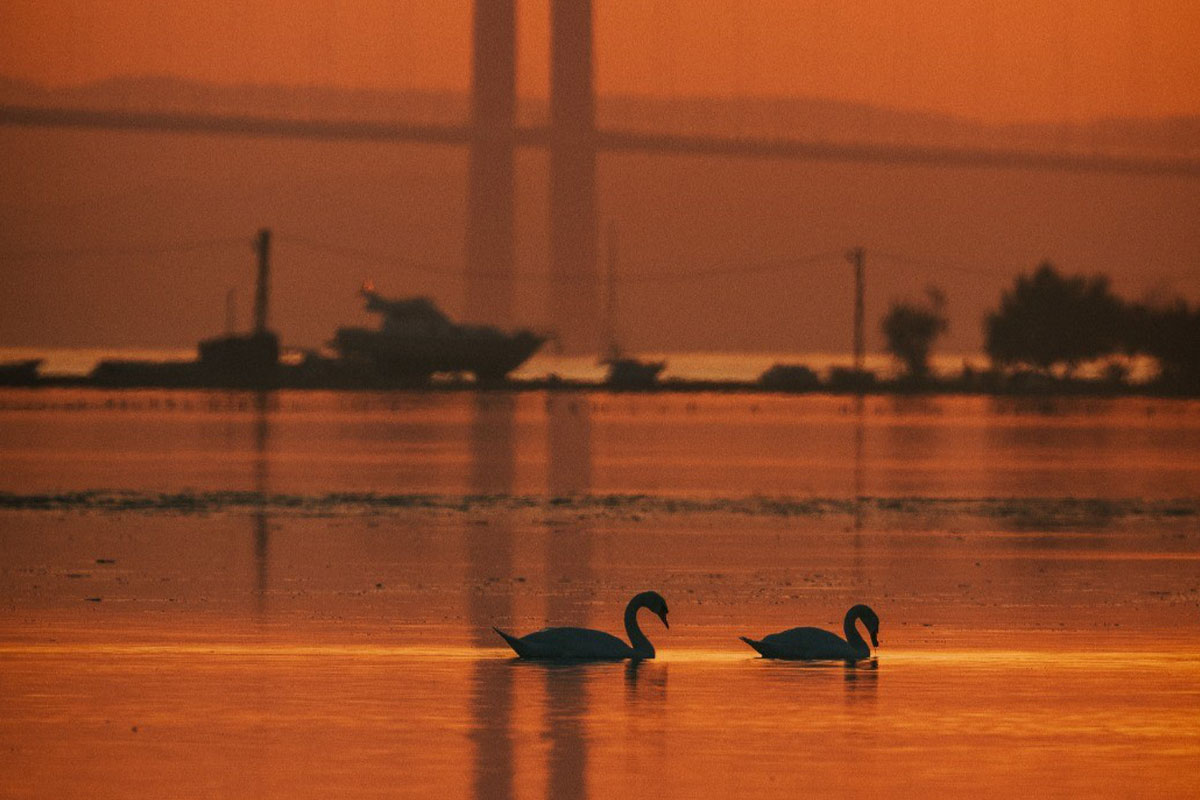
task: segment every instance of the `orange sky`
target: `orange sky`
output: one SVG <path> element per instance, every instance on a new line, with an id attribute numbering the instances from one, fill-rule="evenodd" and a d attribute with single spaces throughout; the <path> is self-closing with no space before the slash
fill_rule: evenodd
<path id="1" fill-rule="evenodd" d="M 1126 115 L 1200 114 L 1200 4 L 1193 0 L 641 0 L 595 0 L 599 88 L 604 93 L 755 94 L 819 96 L 952 112 L 996 121 Z M 468 80 L 471 3 L 467 0 L 175 0 L 6 0 L 0 6 L 0 74 L 56 85 L 80 83 L 115 75 L 154 73 L 217 81 L 381 87 L 464 88 Z M 519 2 L 521 89 L 527 95 L 545 94 L 548 0 Z"/>

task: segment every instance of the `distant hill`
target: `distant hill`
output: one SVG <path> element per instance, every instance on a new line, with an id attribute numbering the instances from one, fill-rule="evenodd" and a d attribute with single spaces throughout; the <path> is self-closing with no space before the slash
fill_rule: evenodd
<path id="1" fill-rule="evenodd" d="M 1016 273 L 1049 258 L 1067 272 L 1108 273 L 1120 294 L 1200 297 L 1200 180 L 1025 171 L 615 154 L 600 157 L 600 218 L 617 226 L 621 239 L 621 339 L 632 350 L 846 351 L 850 342 L 852 283 L 842 252 L 858 244 L 867 248 L 868 345 L 879 348 L 878 321 L 893 297 L 919 296 L 927 283 L 937 283 L 948 294 L 951 330 L 941 352 L 977 352 L 981 320 Z M 354 290 L 369 276 L 385 294 L 428 293 L 453 315 L 461 311 L 466 155 L 462 148 L 0 126 L 0 263 L 7 289 L 0 298 L 0 345 L 186 346 L 223 328 L 226 290 L 236 286 L 243 325 L 252 299 L 254 230 L 263 225 L 276 230 L 272 322 L 288 344 L 314 346 L 328 340 L 339 323 L 366 322 Z M 1078 125 L 989 126 L 940 114 L 884 109 L 825 100 L 601 98 L 601 125 L 646 130 L 965 146 L 1027 146 L 1194 156 L 1200 152 L 1200 119 L 1114 120 Z M 268 114 L 326 118 L 454 122 L 467 116 L 467 99 L 459 94 L 208 85 L 170 78 L 124 78 L 58 91 L 0 78 L 0 103 Z M 518 159 L 518 322 L 536 326 L 547 324 L 547 157 L 523 150 Z M 526 125 L 545 120 L 545 102 L 524 101 L 519 115 Z M 825 254 L 792 269 L 767 270 L 772 262 Z M 668 280 L 667 274 L 703 273 L 691 281 Z"/>
<path id="2" fill-rule="evenodd" d="M 1200 116 L 1159 119 L 1107 119 L 1078 123 L 990 125 L 941 113 L 883 108 L 864 104 L 812 98 L 689 97 L 676 99 L 633 96 L 605 96 L 598 98 L 598 125 L 614 128 L 662 132 L 939 145 L 1048 148 L 1106 152 L 1141 152 L 1159 155 L 1195 155 L 1200 153 Z M 216 85 L 172 77 L 137 76 L 116 78 L 66 89 L 45 89 L 30 83 L 0 77 L 0 102 L 49 106 L 165 110 L 327 119 L 451 123 L 467 119 L 470 98 L 461 93 L 402 90 L 393 91 L 263 85 Z M 524 98 L 519 102 L 518 119 L 524 125 L 544 124 L 549 114 L 545 100 Z"/>

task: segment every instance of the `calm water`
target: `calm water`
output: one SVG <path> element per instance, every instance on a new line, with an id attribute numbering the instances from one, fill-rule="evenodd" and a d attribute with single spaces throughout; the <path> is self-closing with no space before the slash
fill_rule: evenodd
<path id="1" fill-rule="evenodd" d="M 1200 403 L 1138 399 L 1050 401 L 674 395 L 220 393 L 3 391 L 0 400 L 0 795 L 8 797 L 308 796 L 595 797 L 652 793 L 665 797 L 770 796 L 859 791 L 881 795 L 1188 796 L 1200 789 Z M 514 661 L 490 626 L 525 632 L 549 623 L 585 624 L 618 633 L 624 602 L 640 589 L 657 588 L 671 603 L 671 630 L 643 615 L 660 658 L 643 664 L 548 666 Z M 855 667 L 764 662 L 735 639 L 806 623 L 837 629 L 844 609 L 866 600 L 883 618 L 879 657 Z"/>

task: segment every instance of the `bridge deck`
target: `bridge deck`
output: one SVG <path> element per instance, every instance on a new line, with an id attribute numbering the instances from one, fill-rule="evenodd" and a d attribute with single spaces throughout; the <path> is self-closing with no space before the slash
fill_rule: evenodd
<path id="1" fill-rule="evenodd" d="M 881 164 L 1023 169 L 1127 174 L 1151 176 L 1200 177 L 1200 160 L 1189 158 L 1040 151 L 1024 149 L 906 145 L 785 139 L 736 138 L 599 129 L 594 135 L 598 151 L 652 152 L 667 155 L 702 155 L 723 157 L 860 162 Z M 0 124 L 37 127 L 62 127 L 353 141 L 388 141 L 460 146 L 471 143 L 474 130 L 467 124 L 413 124 L 390 122 L 289 119 L 253 115 L 54 108 L 0 104 Z M 547 127 L 517 127 L 513 132 L 513 142 L 516 147 L 548 148 L 551 137 Z"/>

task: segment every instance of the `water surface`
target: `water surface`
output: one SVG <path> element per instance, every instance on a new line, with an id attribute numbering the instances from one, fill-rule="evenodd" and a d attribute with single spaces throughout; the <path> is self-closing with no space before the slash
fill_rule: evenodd
<path id="1" fill-rule="evenodd" d="M 879 795 L 1190 796 L 1200 784 L 1200 463 L 1200 416 L 1193 402 L 1146 400 L 1021 401 L 708 395 L 223 393 L 8 391 L 0 398 L 0 795 L 13 797 L 326 796 L 450 797 L 773 796 L 865 791 Z M 523 632 L 551 623 L 584 624 L 619 633 L 624 602 L 641 589 L 657 588 L 671 603 L 671 630 L 644 614 L 660 658 L 643 664 L 543 665 L 515 661 L 490 626 Z M 863 600 L 880 612 L 882 648 L 873 662 L 806 665 L 763 661 L 736 639 L 806 623 L 838 630 L 845 608 Z"/>

